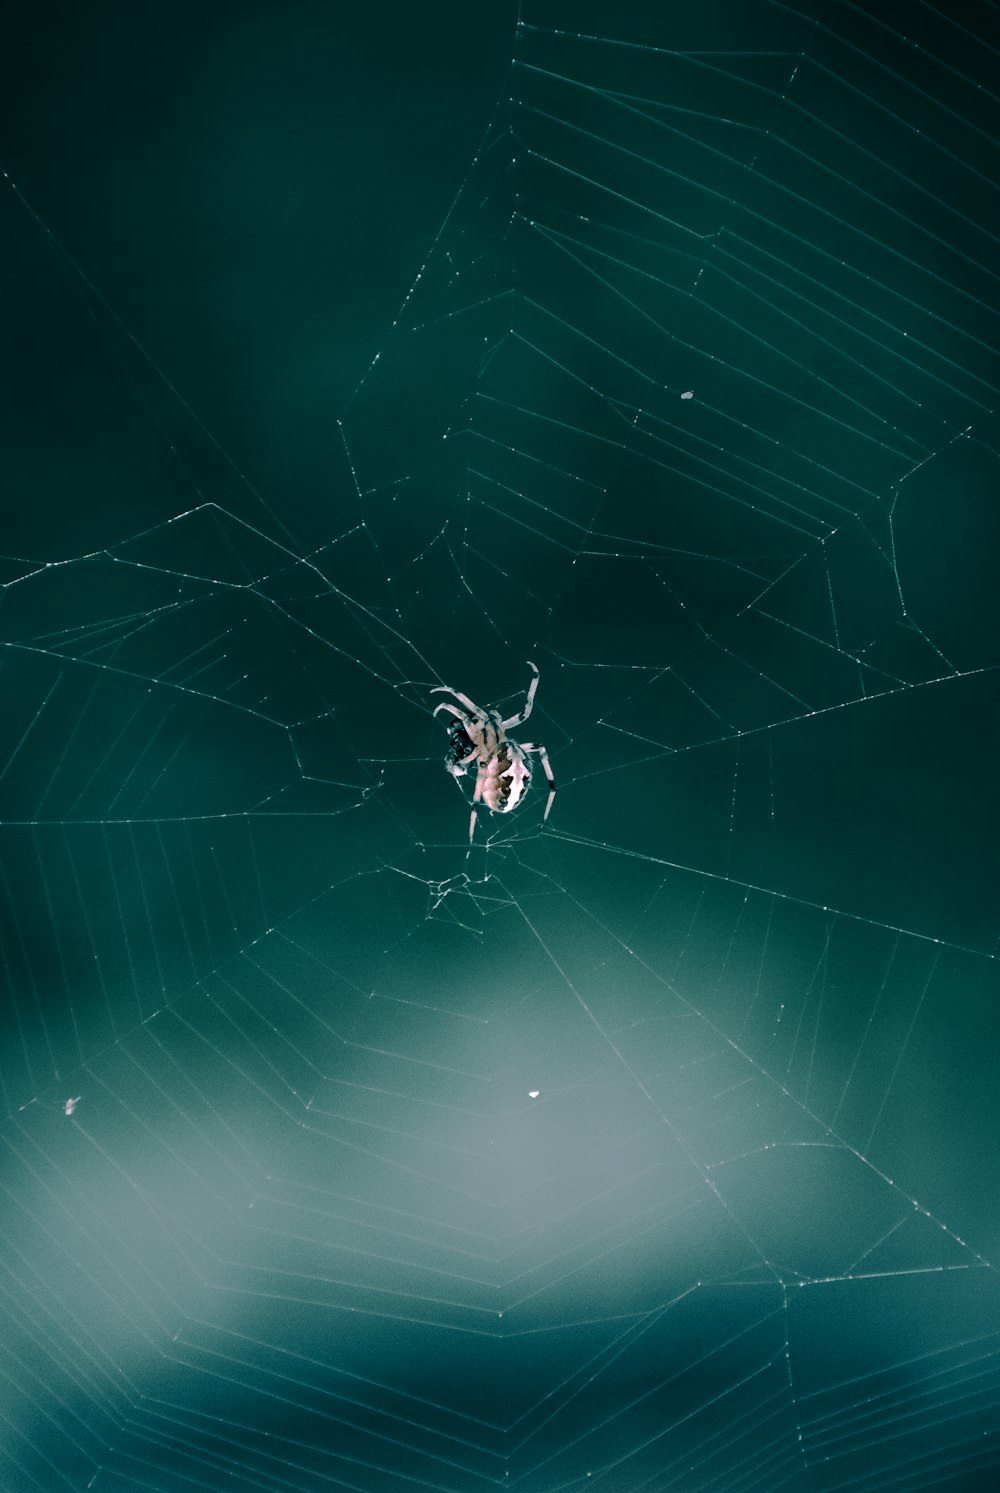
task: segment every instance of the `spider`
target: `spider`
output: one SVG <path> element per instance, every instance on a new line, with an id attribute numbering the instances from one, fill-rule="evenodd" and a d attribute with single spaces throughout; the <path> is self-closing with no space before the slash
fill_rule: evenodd
<path id="1" fill-rule="evenodd" d="M 531 773 L 526 761 L 526 753 L 538 753 L 550 789 L 542 821 L 547 819 L 556 790 L 546 749 L 540 744 L 516 743 L 507 736 L 508 730 L 522 724 L 530 715 L 539 679 L 538 666 L 528 661 L 533 674 L 522 712 L 504 720 L 498 710 L 483 710 L 466 695 L 449 686 L 436 687 L 430 693 L 449 693 L 459 704 L 444 701 L 434 709 L 434 717 L 444 710 L 456 717 L 450 726 L 445 768 L 458 780 L 475 763 L 477 772 L 469 830 L 470 844 L 474 838 L 478 805 L 481 801 L 493 813 L 508 813 L 522 801 L 530 783 Z"/>

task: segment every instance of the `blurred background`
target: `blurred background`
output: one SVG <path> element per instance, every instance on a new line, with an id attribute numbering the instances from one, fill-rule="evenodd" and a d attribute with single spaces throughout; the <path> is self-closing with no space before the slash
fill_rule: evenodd
<path id="1" fill-rule="evenodd" d="M 483 1490 L 988 1490 L 997 1486 L 1000 1343 L 997 1123 L 997 537 L 996 14 L 825 2 L 606 6 L 550 0 L 474 8 L 436 0 L 426 5 L 46 8 L 21 18 L 3 129 L 4 473 L 0 543 L 0 1020 L 0 1482 L 5 1490 Z M 511 717 L 522 708 L 534 663 L 540 676 L 531 719 L 511 734 L 546 747 L 559 789 L 546 822 L 543 775 L 509 817 L 480 811 L 474 843 L 431 690 L 444 684 Z"/>

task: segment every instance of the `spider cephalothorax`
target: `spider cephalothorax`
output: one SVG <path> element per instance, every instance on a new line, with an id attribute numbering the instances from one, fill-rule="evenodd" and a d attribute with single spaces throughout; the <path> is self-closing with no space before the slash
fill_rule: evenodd
<path id="1" fill-rule="evenodd" d="M 450 726 L 449 744 L 445 759 L 446 769 L 457 779 L 465 775 L 475 763 L 477 773 L 470 824 L 470 842 L 474 835 L 478 805 L 481 801 L 492 813 L 510 812 L 521 802 L 530 784 L 531 772 L 527 764 L 527 753 L 538 753 L 549 787 L 549 794 L 543 817 L 547 819 L 555 792 L 555 785 L 545 747 L 531 743 L 516 743 L 507 736 L 508 730 L 523 723 L 530 715 L 539 677 L 537 666 L 529 661 L 533 674 L 522 712 L 503 720 L 499 711 L 481 709 L 466 695 L 448 686 L 436 687 L 431 693 L 449 693 L 458 704 L 443 701 L 432 713 L 449 712 L 455 717 Z"/>

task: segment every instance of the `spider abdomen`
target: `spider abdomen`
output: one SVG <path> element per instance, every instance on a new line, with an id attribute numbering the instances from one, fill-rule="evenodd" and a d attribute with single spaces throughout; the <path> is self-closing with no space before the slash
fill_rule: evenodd
<path id="1" fill-rule="evenodd" d="M 483 801 L 492 812 L 503 813 L 512 809 L 522 800 L 531 776 L 519 753 L 511 752 L 509 742 L 505 741 L 498 750 L 484 763 L 482 794 Z"/>

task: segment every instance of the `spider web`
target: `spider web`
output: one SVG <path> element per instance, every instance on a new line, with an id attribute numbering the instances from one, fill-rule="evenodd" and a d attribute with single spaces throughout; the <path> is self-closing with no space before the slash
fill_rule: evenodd
<path id="1" fill-rule="evenodd" d="M 2 1053 L 3 1487 L 20 1489 L 696 1490 L 993 1488 L 1000 1381 L 997 1212 L 996 591 L 996 12 L 909 7 L 904 35 L 878 7 L 764 3 L 665 11 L 529 0 L 494 56 L 499 98 L 478 145 L 438 141 L 461 167 L 394 319 L 377 274 L 340 366 L 301 414 L 301 448 L 271 450 L 200 382 L 199 327 L 180 311 L 175 375 L 128 313 L 134 289 L 106 295 L 114 254 L 83 267 L 71 223 L 35 208 L 30 181 L 7 182 L 7 227 L 28 329 L 43 302 L 61 332 L 57 348 L 23 341 L 11 466 L 24 539 L 4 561 L 0 939 L 7 979 Z M 528 736 L 548 748 L 559 790 L 545 827 L 540 778 L 515 814 L 481 817 L 473 847 L 429 690 L 444 683 L 515 714 L 529 682 L 528 658 L 541 670 Z M 48 518 L 55 441 L 75 482 Z M 329 307 L 315 335 L 318 369 L 336 335 Z M 327 205 L 311 209 L 316 253 L 332 230 Z M 305 66 L 305 37 L 291 27 L 282 57 Z"/>

